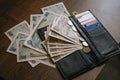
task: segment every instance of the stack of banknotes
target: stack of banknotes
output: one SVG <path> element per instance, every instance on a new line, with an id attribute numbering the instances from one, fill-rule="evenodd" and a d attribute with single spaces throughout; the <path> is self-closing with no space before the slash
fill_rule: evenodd
<path id="1" fill-rule="evenodd" d="M 29 25 L 27 21 L 23 21 L 12 28 L 5 32 L 6 36 L 10 39 L 11 43 L 6 51 L 13 54 L 17 56 L 17 62 L 23 62 L 27 61 L 32 67 L 34 67 L 40 63 L 53 67 L 55 67 L 55 62 L 69 55 L 75 51 L 83 48 L 83 45 L 80 40 L 83 40 L 84 42 L 84 39 L 82 39 L 73 25 L 69 19 L 68 16 L 71 16 L 62 2 L 59 3 L 55 4 L 45 7 L 41 8 L 43 14 L 34 14 L 30 15 L 30 23 Z"/>

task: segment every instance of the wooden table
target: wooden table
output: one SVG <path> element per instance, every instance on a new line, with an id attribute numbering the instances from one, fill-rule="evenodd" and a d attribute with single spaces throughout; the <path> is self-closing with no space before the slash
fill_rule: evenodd
<path id="1" fill-rule="evenodd" d="M 6 52 L 6 50 L 8 47 L 10 43 L 9 39 L 5 36 L 4 32 L 11 28 L 15 25 L 19 23 L 24 20 L 30 21 L 30 14 L 42 14 L 41 9 L 43 7 L 59 2 L 64 2 L 65 5 L 70 13 L 71 13 L 74 11 L 80 12 L 85 11 L 89 9 L 93 12 L 108 30 L 116 40 L 118 43 L 120 40 L 120 26 L 120 16 L 120 1 L 116 0 L 10 0 L 1 0 L 0 3 L 0 45 L 0 76 L 6 79 L 7 80 L 62 80 L 62 78 L 57 69 L 52 68 L 42 64 L 40 64 L 34 68 L 31 67 L 27 62 L 19 63 L 16 62 L 16 56 Z M 95 80 L 97 76 L 100 72 L 102 69 L 104 65 L 102 65 L 76 78 L 73 80 Z"/>

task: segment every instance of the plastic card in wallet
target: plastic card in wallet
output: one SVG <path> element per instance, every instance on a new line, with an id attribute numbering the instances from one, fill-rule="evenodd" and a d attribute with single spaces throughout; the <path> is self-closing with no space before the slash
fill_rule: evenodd
<path id="1" fill-rule="evenodd" d="M 73 24 L 76 28 L 79 33 L 86 41 L 88 43 L 91 50 L 90 52 L 86 53 L 82 50 L 78 50 L 74 52 L 70 55 L 56 62 L 57 67 L 61 74 L 65 80 L 70 80 L 79 75 L 85 72 L 90 70 L 95 67 L 109 59 L 111 57 L 120 53 L 120 49 L 118 44 L 113 38 L 110 34 L 105 28 L 99 20 L 95 17 L 91 11 L 88 11 L 81 13 L 75 16 L 70 16 L 69 18 L 72 22 Z"/>

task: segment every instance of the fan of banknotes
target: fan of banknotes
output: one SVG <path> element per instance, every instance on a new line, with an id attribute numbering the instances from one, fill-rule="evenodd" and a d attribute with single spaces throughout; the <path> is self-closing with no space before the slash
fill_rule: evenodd
<path id="1" fill-rule="evenodd" d="M 79 41 L 81 40 L 84 41 L 84 39 L 81 39 L 81 38 L 77 31 L 70 20 L 69 20 L 68 16 L 70 16 L 69 12 L 67 10 L 62 2 L 59 3 L 45 7 L 42 8 L 43 14 L 32 14 L 30 17 L 30 25 L 26 22 L 28 21 L 23 21 L 7 31 L 5 33 L 10 40 L 11 42 L 7 50 L 7 52 L 11 53 L 17 56 L 17 62 L 22 62 L 26 61 L 33 67 L 34 67 L 40 63 L 53 67 L 55 67 L 55 62 L 69 55 L 75 51 L 83 48 L 83 44 Z"/>

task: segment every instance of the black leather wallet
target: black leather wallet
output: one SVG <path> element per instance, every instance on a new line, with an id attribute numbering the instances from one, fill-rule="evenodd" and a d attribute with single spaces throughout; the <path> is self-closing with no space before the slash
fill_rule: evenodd
<path id="1" fill-rule="evenodd" d="M 98 21 L 99 23 L 100 24 L 96 26 L 98 27 L 92 28 L 94 29 L 87 30 L 84 28 L 83 27 L 76 17 L 74 16 L 70 16 L 69 18 L 72 22 L 81 36 L 85 39 L 89 46 L 91 50 L 90 52 L 86 54 L 83 50 L 78 50 L 74 52 L 70 55 L 60 60 L 55 63 L 56 64 L 59 71 L 63 77 L 64 80 L 70 80 L 85 72 L 90 70 L 106 61 L 107 60 L 111 57 L 120 53 L 120 49 L 118 44 L 113 38 L 110 34 L 105 28 L 99 20 L 93 15 Z M 91 13 L 93 14 L 92 11 Z"/>

